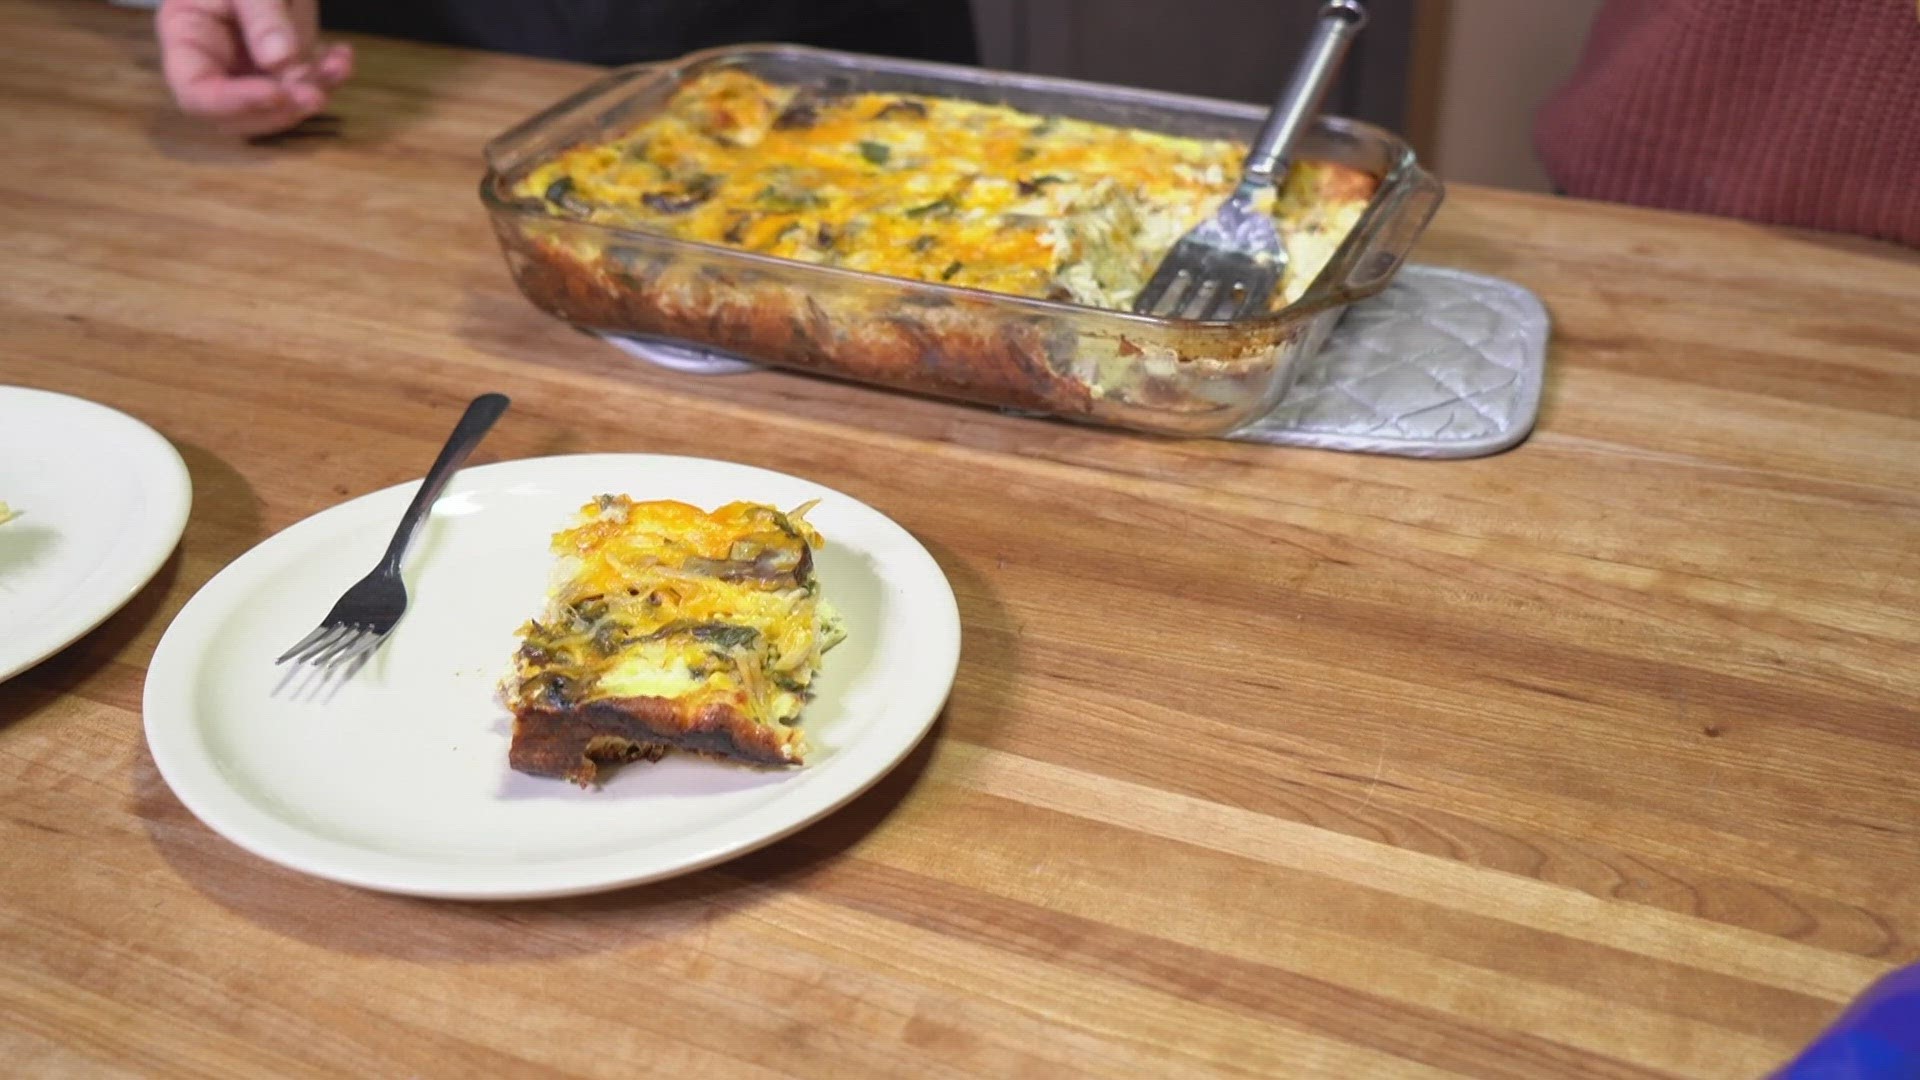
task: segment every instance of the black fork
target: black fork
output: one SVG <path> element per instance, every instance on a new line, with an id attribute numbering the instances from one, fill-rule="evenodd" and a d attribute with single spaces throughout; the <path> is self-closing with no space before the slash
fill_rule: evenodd
<path id="1" fill-rule="evenodd" d="M 511 402 L 505 395 L 490 392 L 473 400 L 449 437 L 407 509 L 380 563 L 365 577 L 345 591 L 317 628 L 276 659 L 275 664 L 293 661 L 327 669 L 368 657 L 384 642 L 404 614 L 409 600 L 400 571 L 403 558 L 423 521 L 448 482 Z"/>

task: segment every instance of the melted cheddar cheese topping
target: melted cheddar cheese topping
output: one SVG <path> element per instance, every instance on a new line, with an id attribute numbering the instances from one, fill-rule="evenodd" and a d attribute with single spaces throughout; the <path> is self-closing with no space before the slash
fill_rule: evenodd
<path id="1" fill-rule="evenodd" d="M 1178 137 L 956 99 L 869 93 L 828 96 L 724 69 L 700 77 L 675 93 L 662 112 L 615 138 L 570 149 L 521 178 L 514 194 L 544 203 L 551 213 L 818 264 L 1112 309 L 1127 309 L 1166 251 L 1232 192 L 1246 147 L 1233 141 Z M 1288 303 L 1304 292 L 1357 222 L 1377 184 L 1370 174 L 1324 161 L 1299 161 L 1277 191 L 1263 195 L 1291 257 L 1275 298 Z"/>
<path id="2" fill-rule="evenodd" d="M 597 699 L 647 697 L 670 699 L 685 713 L 723 704 L 761 725 L 786 725 L 800 714 L 824 652 L 839 640 L 838 620 L 819 594 L 811 553 L 823 541 L 799 510 L 787 513 L 759 503 L 733 503 L 708 512 L 682 502 L 637 502 L 625 496 L 603 496 L 583 508 L 577 523 L 552 538 L 560 563 L 544 617 L 524 624 L 508 693 L 509 705 L 566 708 Z"/>

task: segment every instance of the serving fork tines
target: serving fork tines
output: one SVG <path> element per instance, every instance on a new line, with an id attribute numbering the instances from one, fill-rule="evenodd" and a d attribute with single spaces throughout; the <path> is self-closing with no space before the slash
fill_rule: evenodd
<path id="1" fill-rule="evenodd" d="M 1229 320 L 1268 303 L 1288 264 L 1288 254 L 1271 215 L 1259 209 L 1259 196 L 1283 177 L 1300 136 L 1317 113 L 1347 48 L 1366 20 L 1365 10 L 1357 0 L 1329 0 L 1321 6 L 1312 38 L 1290 84 L 1280 93 L 1245 161 L 1239 185 L 1214 214 L 1183 236 L 1171 249 L 1136 298 L 1132 309 L 1138 314 L 1200 320 Z"/>

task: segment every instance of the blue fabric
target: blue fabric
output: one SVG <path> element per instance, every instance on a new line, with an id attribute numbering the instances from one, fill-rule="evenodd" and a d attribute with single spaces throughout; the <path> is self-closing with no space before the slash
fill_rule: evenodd
<path id="1" fill-rule="evenodd" d="M 1914 965 L 1882 978 L 1861 995 L 1838 1020 L 1775 1076 L 1777 1080 L 1920 1080 L 1920 965 Z"/>

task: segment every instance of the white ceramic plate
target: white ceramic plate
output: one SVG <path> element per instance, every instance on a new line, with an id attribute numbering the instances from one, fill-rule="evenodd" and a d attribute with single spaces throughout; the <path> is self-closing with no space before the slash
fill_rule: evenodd
<path id="1" fill-rule="evenodd" d="M 462 899 L 511 899 L 578 894 L 647 882 L 708 866 L 778 839 L 842 806 L 902 760 L 931 726 L 951 687 L 959 655 L 959 619 L 952 590 L 933 558 L 902 527 L 851 497 L 788 475 L 719 461 L 642 455 L 583 455 L 508 462 L 466 469 L 442 495 L 407 560 L 410 611 L 372 662 L 337 687 L 304 691 L 271 661 L 315 625 L 342 590 L 375 564 L 417 483 L 364 496 L 305 520 L 260 544 L 218 574 L 183 608 L 156 651 L 145 687 L 145 731 L 159 770 L 183 803 L 212 829 L 262 858 L 321 877 L 383 891 Z M 819 498 L 809 517 L 827 540 L 814 562 L 825 595 L 844 615 L 849 637 L 826 656 L 817 692 L 800 720 L 812 748 L 806 767 L 773 773 L 683 756 L 623 766 L 598 790 L 516 774 L 506 764 L 511 722 L 495 691 L 517 644 L 513 631 L 541 608 L 552 567 L 548 537 L 602 492 L 679 500 L 709 508 L 738 499 L 790 507 Z"/>
<path id="2" fill-rule="evenodd" d="M 115 410 L 74 397 L 22 387 L 0 386 L 0 499 L 20 516 L 0 526 L 0 681 L 13 676 L 78 639 L 124 605 L 155 575 L 181 537 L 191 504 L 191 479 L 177 451 L 166 439 L 141 422 Z"/>

